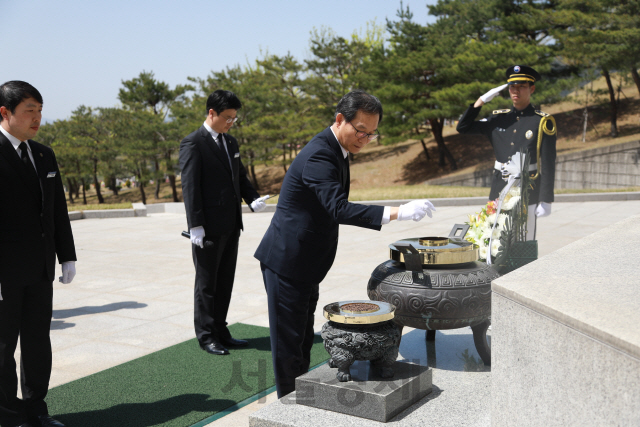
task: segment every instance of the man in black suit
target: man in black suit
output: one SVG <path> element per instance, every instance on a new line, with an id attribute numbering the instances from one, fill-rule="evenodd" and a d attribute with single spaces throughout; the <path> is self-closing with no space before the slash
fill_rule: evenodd
<path id="1" fill-rule="evenodd" d="M 28 426 L 60 427 L 64 425 L 50 417 L 44 399 L 47 394 L 52 365 L 50 329 L 56 254 L 62 266 L 61 283 L 70 283 L 75 275 L 75 249 L 60 172 L 52 150 L 32 140 L 39 128 L 42 115 L 42 96 L 32 85 L 21 81 L 9 81 L 0 86 L 0 329 L 0 423 L 1 427 Z M 21 360 L 21 380 L 22 400 L 17 398 L 17 378 L 14 354 L 20 336 Z"/>
<path id="2" fill-rule="evenodd" d="M 324 279 L 334 260 L 337 248 L 339 223 L 377 230 L 394 219 L 419 221 L 426 215 L 432 216 L 433 205 L 427 200 L 416 200 L 398 207 L 369 206 L 349 203 L 348 199 L 350 184 L 348 153 L 357 153 L 371 141 L 378 137 L 378 125 L 382 117 L 382 106 L 375 96 L 357 90 L 347 94 L 338 102 L 334 124 L 315 136 L 300 152 L 285 175 L 276 212 L 268 229 L 255 254 L 260 262 L 268 298 L 270 337 L 278 398 L 295 390 L 295 378 L 308 371 L 314 332 L 314 313 L 319 295 L 319 283 Z"/>
<path id="3" fill-rule="evenodd" d="M 227 133 L 237 118 L 237 111 L 243 106 L 236 95 L 229 91 L 217 90 L 207 98 L 207 117 L 202 127 L 190 134 L 181 142 L 179 158 L 182 171 L 183 196 L 191 238 L 193 259 L 196 271 L 194 322 L 196 335 L 202 349 L 212 354 L 221 355 L 229 354 L 226 347 L 247 346 L 247 341 L 232 338 L 228 330 L 226 321 L 234 280 L 240 232 L 243 228 L 241 213 L 241 198 L 247 203 L 255 213 L 266 208 L 265 198 L 260 198 L 248 179 L 240 157 L 237 140 Z"/>

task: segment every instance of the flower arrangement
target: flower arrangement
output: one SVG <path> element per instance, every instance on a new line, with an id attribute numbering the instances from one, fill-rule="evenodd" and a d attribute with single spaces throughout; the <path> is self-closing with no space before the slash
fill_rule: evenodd
<path id="1" fill-rule="evenodd" d="M 518 205 L 521 199 L 521 190 L 519 186 L 513 186 L 505 196 L 502 205 L 501 212 L 497 216 L 498 199 L 489 201 L 480 211 L 473 214 L 468 214 L 469 220 L 467 223 L 470 227 L 465 237 L 467 240 L 479 246 L 479 257 L 481 261 L 486 261 L 489 251 L 489 244 L 491 240 L 491 251 L 492 259 L 496 258 L 503 248 L 501 241 L 502 232 L 507 228 L 508 219 Z"/>

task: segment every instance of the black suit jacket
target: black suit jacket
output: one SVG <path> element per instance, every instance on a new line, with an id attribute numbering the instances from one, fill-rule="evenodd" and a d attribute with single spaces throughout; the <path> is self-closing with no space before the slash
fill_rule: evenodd
<path id="1" fill-rule="evenodd" d="M 189 228 L 204 226 L 206 236 L 219 236 L 243 228 L 241 212 L 241 199 L 249 204 L 259 197 L 247 177 L 246 171 L 240 159 L 238 144 L 235 138 L 227 134 L 223 134 L 228 146 L 229 156 L 224 151 L 219 148 L 205 127 L 201 127 L 183 139 L 180 145 L 179 159 L 182 172 L 181 178 L 182 182 L 183 196 Z M 230 169 L 229 157 L 231 158 L 232 169 Z"/>
<path id="2" fill-rule="evenodd" d="M 349 169 L 338 142 L 329 127 L 312 139 L 300 152 L 291 165 L 285 176 L 274 217 L 254 256 L 275 273 L 298 281 L 319 283 L 324 279 L 334 260 L 337 248 L 339 224 L 352 225 L 371 229 L 380 230 L 384 208 L 380 206 L 371 206 L 348 203 L 349 185 Z"/>
<path id="3" fill-rule="evenodd" d="M 0 132 L 0 283 L 3 287 L 35 282 L 42 279 L 44 270 L 50 282 L 54 279 L 56 253 L 60 263 L 76 260 L 75 247 L 60 173 L 53 150 L 32 140 L 28 141 L 33 155 L 42 189 L 41 195 L 10 141 Z"/>
<path id="4" fill-rule="evenodd" d="M 457 126 L 457 131 L 462 134 L 483 134 L 489 139 L 493 147 L 497 162 L 505 163 L 521 149 L 528 153 L 531 164 L 541 162 L 542 167 L 540 175 L 533 183 L 533 188 L 529 195 L 529 204 L 536 204 L 540 201 L 550 203 L 554 202 L 554 191 L 556 148 L 556 134 L 550 135 L 543 133 L 540 155 L 541 159 L 537 159 L 537 144 L 539 124 L 545 114 L 534 109 L 531 104 L 521 111 L 514 109 L 494 110 L 492 115 L 485 119 L 475 121 L 481 109 L 472 105 L 464 113 Z M 489 199 L 496 199 L 506 184 L 502 177 L 501 172 L 494 170 L 491 189 Z M 548 127 L 552 125 L 547 121 Z"/>

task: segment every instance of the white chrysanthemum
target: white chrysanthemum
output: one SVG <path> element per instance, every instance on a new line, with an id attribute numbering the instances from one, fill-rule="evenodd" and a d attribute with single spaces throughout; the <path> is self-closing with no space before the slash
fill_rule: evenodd
<path id="1" fill-rule="evenodd" d="M 502 231 L 504 228 L 507 217 L 507 215 L 501 213 L 498 218 L 496 228 Z"/>
<path id="2" fill-rule="evenodd" d="M 480 241 L 481 241 L 483 233 L 483 229 L 479 227 L 476 227 L 468 232 L 470 237 L 477 243 Z"/>
<path id="3" fill-rule="evenodd" d="M 499 249 L 501 245 L 499 239 L 494 239 L 492 242 L 491 247 L 491 251 L 492 255 L 496 256 L 499 252 Z"/>
<path id="4" fill-rule="evenodd" d="M 519 201 L 520 200 L 520 196 L 512 196 L 507 199 L 506 197 L 502 205 L 502 210 L 507 211 L 513 209 Z"/>
<path id="5" fill-rule="evenodd" d="M 487 223 L 491 226 L 493 225 L 496 219 L 496 213 L 493 213 L 487 217 Z"/>
<path id="6" fill-rule="evenodd" d="M 479 258 L 483 260 L 485 260 L 487 259 L 488 251 L 488 247 L 483 245 L 479 249 Z"/>
<path id="7" fill-rule="evenodd" d="M 482 240 L 487 239 L 489 239 L 491 236 L 492 228 L 489 224 L 485 224 L 481 231 L 482 231 L 481 238 Z"/>

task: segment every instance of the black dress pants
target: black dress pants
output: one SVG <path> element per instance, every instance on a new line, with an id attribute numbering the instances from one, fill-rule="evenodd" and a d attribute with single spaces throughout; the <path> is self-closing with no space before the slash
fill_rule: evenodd
<path id="1" fill-rule="evenodd" d="M 210 238 L 214 243 L 214 247 L 205 249 L 192 244 L 192 252 L 196 272 L 194 296 L 194 323 L 197 339 L 201 345 L 206 345 L 217 339 L 230 337 L 226 320 L 230 302 L 235 275 L 240 230 L 236 229 L 232 233 L 218 237 Z"/>
<path id="2" fill-rule="evenodd" d="M 0 423 L 1 427 L 21 425 L 30 417 L 49 414 L 45 400 L 48 390 L 52 364 L 52 358 L 50 338 L 50 329 L 52 313 L 52 301 L 53 289 L 52 282 L 43 274 L 42 279 L 34 283 L 20 284 L 1 284 L 1 291 L 3 299 L 0 303 Z M 15 355 L 18 338 L 20 338 L 21 360 L 21 387 L 23 400 L 17 399 L 17 388 L 18 382 L 16 370 Z"/>
<path id="3" fill-rule="evenodd" d="M 295 390 L 295 378 L 309 371 L 310 354 L 314 338 L 314 314 L 319 296 L 319 283 L 298 282 L 279 275 L 274 272 L 261 263 L 261 267 L 268 298 L 268 306 L 271 350 L 278 398 L 285 396 Z"/>

